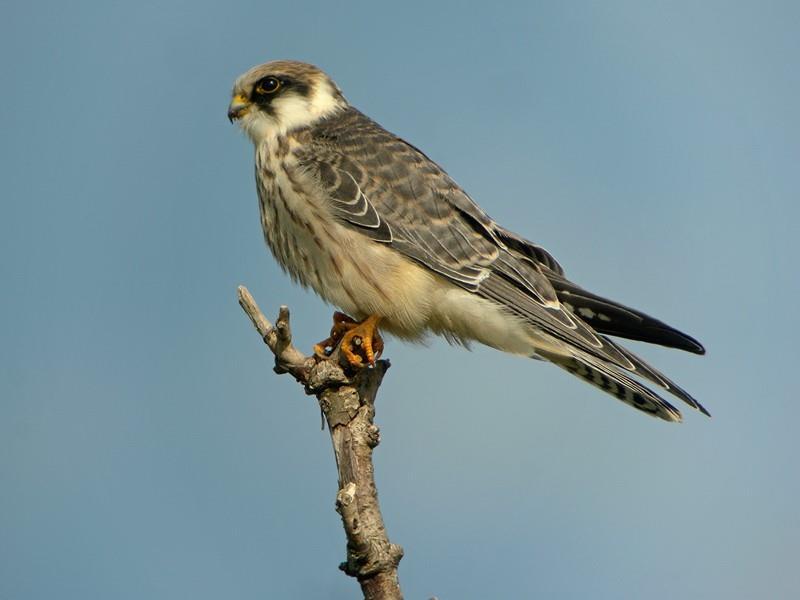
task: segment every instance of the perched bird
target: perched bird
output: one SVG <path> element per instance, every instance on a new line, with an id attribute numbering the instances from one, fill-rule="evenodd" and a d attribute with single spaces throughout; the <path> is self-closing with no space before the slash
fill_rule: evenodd
<path id="1" fill-rule="evenodd" d="M 336 343 L 353 365 L 371 363 L 383 348 L 377 326 L 403 339 L 419 339 L 429 331 L 464 345 L 473 340 L 503 351 L 550 361 L 635 408 L 668 421 L 681 421 L 680 411 L 637 380 L 637 376 L 654 383 L 705 414 L 710 414 L 683 389 L 607 336 L 618 336 L 704 354 L 703 346 L 693 338 L 645 314 L 589 292 L 568 280 L 559 264 L 545 249 L 496 224 L 440 167 L 417 148 L 388 131 L 350 105 L 332 79 L 314 65 L 282 60 L 254 67 L 235 80 L 227 117 L 237 122 L 255 145 L 255 170 L 262 226 L 266 242 L 280 265 L 290 276 L 351 316 L 336 312 L 331 337 L 317 345 L 318 352 L 327 353 Z"/>

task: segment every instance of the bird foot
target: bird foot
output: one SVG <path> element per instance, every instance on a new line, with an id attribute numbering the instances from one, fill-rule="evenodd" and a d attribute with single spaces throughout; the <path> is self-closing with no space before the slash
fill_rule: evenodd
<path id="1" fill-rule="evenodd" d="M 328 338 L 325 339 L 314 345 L 314 354 L 320 358 L 328 358 L 340 342 L 344 334 L 351 328 L 359 324 L 356 320 L 344 313 L 336 311 L 333 315 L 333 325 Z"/>
<path id="2" fill-rule="evenodd" d="M 384 349 L 384 343 L 378 329 L 380 317 L 373 315 L 359 322 L 341 312 L 335 312 L 333 316 L 333 325 L 329 337 L 314 346 L 315 355 L 321 358 L 328 358 L 338 345 L 349 363 L 353 366 L 373 365 Z"/>
<path id="3" fill-rule="evenodd" d="M 384 343 L 378 329 L 380 317 L 372 315 L 356 325 L 350 327 L 341 339 L 340 348 L 350 364 L 354 366 L 373 365 L 378 357 L 383 353 Z"/>

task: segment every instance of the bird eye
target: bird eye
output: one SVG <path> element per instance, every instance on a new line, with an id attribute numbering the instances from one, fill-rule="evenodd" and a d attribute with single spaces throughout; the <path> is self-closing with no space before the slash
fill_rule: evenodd
<path id="1" fill-rule="evenodd" d="M 273 94 L 279 90 L 281 86 L 280 80 L 272 76 L 268 76 L 259 81 L 255 89 L 256 93 L 260 95 L 268 95 Z"/>

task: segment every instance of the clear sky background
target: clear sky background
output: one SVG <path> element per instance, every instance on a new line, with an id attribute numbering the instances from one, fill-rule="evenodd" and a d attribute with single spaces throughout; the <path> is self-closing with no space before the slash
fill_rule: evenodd
<path id="1" fill-rule="evenodd" d="M 707 357 L 631 344 L 706 404 L 713 420 L 687 409 L 683 426 L 646 417 L 551 366 L 479 348 L 470 353 L 435 339 L 427 348 L 390 341 L 386 353 L 394 362 L 377 402 L 383 440 L 374 457 L 389 536 L 407 550 L 399 572 L 407 598 L 788 599 L 800 595 L 800 488 L 798 404 L 800 117 L 800 9 L 796 2 L 524 2 L 470 6 L 466 3 L 140 2 L 37 2 L 5 4 L 0 32 L 0 600 L 353 598 L 358 587 L 336 569 L 345 554 L 344 533 L 333 507 L 337 483 L 328 433 L 320 431 L 318 407 L 289 378 L 272 375 L 270 357 L 236 302 L 236 285 L 246 283 L 271 318 L 283 302 L 293 307 L 297 343 L 309 349 L 329 328 L 331 308 L 288 282 L 264 247 L 258 219 L 250 143 L 225 117 L 232 81 L 249 66 L 280 57 L 315 62 L 334 77 L 352 103 L 438 160 L 496 220 L 551 250 L 576 282 L 664 319 L 705 342 Z"/>

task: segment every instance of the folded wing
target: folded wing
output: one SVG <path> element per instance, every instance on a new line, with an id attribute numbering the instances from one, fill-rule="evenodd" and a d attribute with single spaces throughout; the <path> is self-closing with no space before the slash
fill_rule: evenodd
<path id="1" fill-rule="evenodd" d="M 310 139 L 296 155 L 303 168 L 312 173 L 330 199 L 334 213 L 342 223 L 377 242 L 386 244 L 458 286 L 499 304 L 537 332 L 550 337 L 556 343 L 543 348 L 532 346 L 532 353 L 547 359 L 640 410 L 668 420 L 680 420 L 680 412 L 626 373 L 631 373 L 651 381 L 704 413 L 709 414 L 694 398 L 636 356 L 607 338 L 607 334 L 657 343 L 700 353 L 704 350 L 696 340 L 647 315 L 582 290 L 566 278 L 560 265 L 546 250 L 495 224 L 438 165 L 417 149 L 384 129 L 353 108 L 315 125 L 309 133 Z"/>

